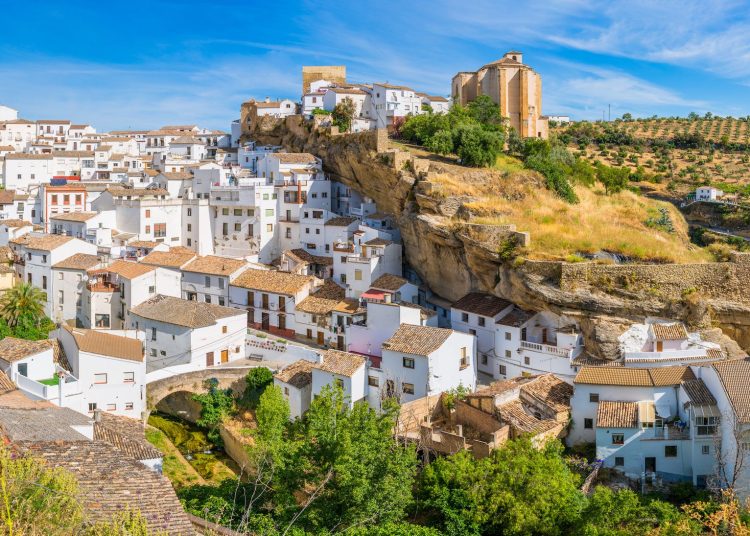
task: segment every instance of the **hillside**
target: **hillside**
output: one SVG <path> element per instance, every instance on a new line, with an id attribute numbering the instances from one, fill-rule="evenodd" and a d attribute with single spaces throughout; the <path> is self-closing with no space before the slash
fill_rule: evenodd
<path id="1" fill-rule="evenodd" d="M 591 162 L 601 162 L 608 165 L 628 167 L 634 173 L 633 182 L 645 193 L 675 200 L 681 199 L 700 185 L 713 185 L 729 193 L 737 195 L 739 199 L 750 198 L 750 122 L 744 119 L 720 118 L 657 118 L 609 122 L 579 122 L 554 127 L 551 132 L 579 156 L 584 157 Z"/>

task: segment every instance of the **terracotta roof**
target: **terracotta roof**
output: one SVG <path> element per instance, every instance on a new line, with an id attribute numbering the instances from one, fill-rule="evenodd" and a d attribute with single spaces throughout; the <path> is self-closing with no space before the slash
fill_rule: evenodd
<path id="1" fill-rule="evenodd" d="M 51 442 L 26 443 L 22 445 L 35 456 L 45 460 L 52 466 L 69 470 L 74 474 L 79 486 L 83 508 L 90 522 L 109 521 L 113 516 L 130 508 L 137 509 L 145 519 L 150 532 L 159 533 L 164 532 L 170 535 L 194 535 L 195 531 L 169 481 L 163 476 L 153 471 L 135 459 L 123 455 L 118 449 L 103 441 L 77 441 Z"/>
<path id="2" fill-rule="evenodd" d="M 73 212 L 65 214 L 57 214 L 50 216 L 50 219 L 57 220 L 75 222 L 85 222 L 93 218 L 99 214 L 96 212 Z"/>
<path id="3" fill-rule="evenodd" d="M 652 323 L 650 326 L 656 340 L 683 340 L 688 338 L 688 334 L 684 325 L 680 321 L 675 323 Z"/>
<path id="4" fill-rule="evenodd" d="M 209 255 L 202 257 L 198 257 L 183 268 L 183 271 L 222 276 L 227 276 L 237 271 L 248 264 L 243 259 L 235 259 L 231 258 Z"/>
<path id="5" fill-rule="evenodd" d="M 366 95 L 367 93 L 359 89 L 355 88 L 344 88 L 332 87 L 327 90 L 334 93 L 343 94 Z"/>
<path id="6" fill-rule="evenodd" d="M 623 366 L 623 363 L 620 361 L 605 359 L 594 357 L 589 354 L 585 352 L 580 355 L 572 360 L 571 364 L 575 366 Z"/>
<path id="7" fill-rule="evenodd" d="M 323 315 L 331 313 L 345 298 L 345 289 L 341 287 L 332 280 L 327 279 L 321 288 L 301 301 L 295 306 L 295 310 L 311 314 Z"/>
<path id="8" fill-rule="evenodd" d="M 389 240 L 382 238 L 377 237 L 372 239 L 365 242 L 364 245 L 369 246 L 386 246 L 392 244 L 393 242 Z"/>
<path id="9" fill-rule="evenodd" d="M 344 227 L 349 225 L 359 220 L 355 217 L 341 216 L 331 218 L 324 223 L 325 226 L 339 226 Z"/>
<path id="10" fill-rule="evenodd" d="M 6 373 L 0 370 L 0 394 L 4 394 L 16 389 L 15 385 L 6 374 Z"/>
<path id="11" fill-rule="evenodd" d="M 32 341 L 10 337 L 6 337 L 0 340 L 0 359 L 10 363 L 21 360 L 45 351 L 52 348 L 47 340 Z"/>
<path id="12" fill-rule="evenodd" d="M 299 389 L 311 384 L 312 376 L 312 369 L 316 363 L 303 359 L 302 359 L 291 364 L 274 374 L 274 377 L 280 381 L 291 385 Z"/>
<path id="13" fill-rule="evenodd" d="M 106 190 L 116 197 L 131 197 L 166 196 L 169 194 L 167 190 L 158 188 L 151 189 L 147 188 L 133 188 L 115 187 L 111 186 Z"/>
<path id="14" fill-rule="evenodd" d="M 59 269 L 68 269 L 87 270 L 95 266 L 101 262 L 99 258 L 95 255 L 77 253 L 53 265 L 52 268 Z"/>
<path id="15" fill-rule="evenodd" d="M 596 425 L 597 428 L 636 428 L 638 425 L 638 402 L 606 401 L 599 401 L 597 410 Z"/>
<path id="16" fill-rule="evenodd" d="M 21 153 L 9 153 L 5 155 L 5 160 L 52 160 L 53 158 L 52 154 L 48 153 L 41 154 Z"/>
<path id="17" fill-rule="evenodd" d="M 146 319 L 191 328 L 200 328 L 215 325 L 218 319 L 247 314 L 242 310 L 218 305 L 172 297 L 159 294 L 131 309 L 131 313 Z"/>
<path id="18" fill-rule="evenodd" d="M 383 274 L 373 282 L 369 287 L 380 290 L 384 290 L 392 292 L 395 292 L 409 282 L 407 280 L 399 276 L 391 274 Z"/>
<path id="19" fill-rule="evenodd" d="M 31 222 L 19 219 L 0 219 L 0 224 L 9 228 L 18 228 L 28 226 L 34 226 Z"/>
<path id="20" fill-rule="evenodd" d="M 349 352 L 330 349 L 323 354 L 321 363 L 314 363 L 312 368 L 323 371 L 339 375 L 351 377 L 360 367 L 364 366 L 366 360 L 363 356 Z"/>
<path id="21" fill-rule="evenodd" d="M 750 389 L 748 389 L 748 378 L 750 378 L 750 361 L 746 359 L 737 359 L 715 363 L 713 366 L 720 380 L 739 422 L 746 423 L 750 422 Z"/>
<path id="22" fill-rule="evenodd" d="M 64 328 L 69 330 L 75 340 L 79 350 L 98 355 L 117 358 L 137 362 L 143 362 L 144 356 L 143 343 L 137 339 L 107 333 L 106 331 L 75 328 L 69 328 L 63 323 Z"/>
<path id="23" fill-rule="evenodd" d="M 51 235 L 47 234 L 41 235 L 35 235 L 27 234 L 10 241 L 13 243 L 22 245 L 29 249 L 32 249 L 46 251 L 51 251 L 75 239 L 74 238 L 62 235 Z"/>
<path id="24" fill-rule="evenodd" d="M 148 249 L 156 247 L 160 243 L 155 241 L 139 240 L 130 242 L 125 245 L 129 247 L 142 248 L 148 248 Z"/>
<path id="25" fill-rule="evenodd" d="M 540 419 L 528 412 L 520 400 L 515 400 L 510 402 L 503 404 L 496 409 L 497 414 L 501 420 L 510 423 L 518 432 L 532 434 L 539 434 L 551 429 L 560 424 L 552 419 Z"/>
<path id="26" fill-rule="evenodd" d="M 70 120 L 57 120 L 47 119 L 43 119 L 41 120 L 37 120 L 36 123 L 39 124 L 71 124 Z"/>
<path id="27" fill-rule="evenodd" d="M 685 380 L 696 379 L 692 371 L 688 366 L 676 366 L 656 368 L 597 367 L 589 367 L 585 366 L 577 373 L 574 383 L 584 384 L 646 387 L 659 386 L 678 385 Z"/>
<path id="28" fill-rule="evenodd" d="M 174 144 L 203 144 L 204 142 L 192 136 L 183 135 L 179 137 L 172 140 L 171 143 Z"/>
<path id="29" fill-rule="evenodd" d="M 129 261 L 118 259 L 107 267 L 104 269 L 109 272 L 115 273 L 124 278 L 129 279 L 133 279 L 155 270 L 154 266 L 147 265 L 137 262 Z"/>
<path id="30" fill-rule="evenodd" d="M 427 99 L 432 102 L 451 102 L 447 98 L 440 96 L 429 96 L 428 94 Z"/>
<path id="31" fill-rule="evenodd" d="M 163 458 L 163 454 L 145 439 L 145 427 L 140 419 L 114 415 L 100 410 L 99 421 L 94 422 L 94 439 L 106 442 L 115 447 L 126 455 L 137 460 L 150 460 Z"/>
<path id="32" fill-rule="evenodd" d="M 94 151 L 54 151 L 51 156 L 58 157 L 68 157 L 85 158 L 94 156 Z M 100 150 L 104 147 L 100 147 L 96 150 Z"/>
<path id="33" fill-rule="evenodd" d="M 193 174 L 189 172 L 162 172 L 161 174 L 168 180 L 189 180 L 193 179 Z"/>
<path id="34" fill-rule="evenodd" d="M 570 400 L 574 393 L 573 386 L 551 374 L 544 374 L 536 377 L 522 386 L 521 391 L 525 394 L 551 407 L 557 411 L 570 410 Z"/>
<path id="35" fill-rule="evenodd" d="M 12 204 L 14 202 L 15 190 L 8 190 L 2 189 L 0 192 L 0 205 Z"/>
<path id="36" fill-rule="evenodd" d="M 537 313 L 523 310 L 515 306 L 510 312 L 495 322 L 498 325 L 505 325 L 511 327 L 519 327 L 525 323 Z"/>
<path id="37" fill-rule="evenodd" d="M 310 253 L 306 250 L 301 248 L 290 250 L 288 250 L 283 253 L 295 257 L 298 261 L 313 264 L 317 264 L 325 266 L 333 265 L 333 257 L 315 255 Z"/>
<path id="38" fill-rule="evenodd" d="M 176 268 L 180 268 L 184 265 L 192 260 L 196 257 L 196 253 L 178 252 L 171 251 L 153 251 L 141 259 L 140 263 L 157 266 Z"/>
<path id="39" fill-rule="evenodd" d="M 268 156 L 270 157 L 277 158 L 281 164 L 314 164 L 318 162 L 315 156 L 309 153 L 273 153 Z"/>
<path id="40" fill-rule="evenodd" d="M 419 326 L 408 324 L 401 324 L 397 331 L 388 339 L 382 345 L 383 349 L 398 352 L 408 353 L 417 355 L 426 356 L 440 348 L 453 332 L 453 330 L 448 329 L 424 326 Z"/>
<path id="41" fill-rule="evenodd" d="M 244 272 L 231 283 L 232 286 L 249 289 L 287 295 L 294 295 L 315 279 L 311 276 L 307 276 L 272 270 L 262 270 L 250 268 Z"/>
<path id="42" fill-rule="evenodd" d="M 346 298 L 339 302 L 334 309 L 335 312 L 346 314 L 353 314 L 362 313 L 366 312 L 366 308 L 361 306 L 359 300 L 350 298 Z"/>
<path id="43" fill-rule="evenodd" d="M 487 317 L 493 317 L 495 316 L 512 304 L 508 301 L 493 295 L 480 292 L 473 292 L 464 296 L 453 304 L 452 308 Z"/>
<path id="44" fill-rule="evenodd" d="M 683 381 L 681 385 L 690 399 L 690 404 L 696 406 L 715 406 L 717 402 L 713 395 L 706 386 L 702 379 L 691 380 Z"/>

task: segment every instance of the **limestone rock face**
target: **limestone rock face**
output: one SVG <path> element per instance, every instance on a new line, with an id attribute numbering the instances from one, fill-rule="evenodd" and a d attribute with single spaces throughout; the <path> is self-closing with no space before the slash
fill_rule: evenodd
<path id="1" fill-rule="evenodd" d="M 292 152 L 310 152 L 322 158 L 325 172 L 335 179 L 373 199 L 380 210 L 395 215 L 403 238 L 405 259 L 431 289 L 444 298 L 455 301 L 471 290 L 490 292 L 531 310 L 549 310 L 576 318 L 581 325 L 587 350 L 593 356 L 610 359 L 619 357 L 617 338 L 633 322 L 643 322 L 647 316 L 681 319 L 694 328 L 718 327 L 740 344 L 732 346 L 728 340 L 724 343 L 739 355 L 750 346 L 750 295 L 745 286 L 750 274 L 750 256 L 738 263 L 717 263 L 712 265 L 649 265 L 634 267 L 590 265 L 586 267 L 564 263 L 502 258 L 499 244 L 506 239 L 522 240 L 521 233 L 498 228 L 493 236 L 480 226 L 472 226 L 463 199 L 431 195 L 431 184 L 422 180 L 431 173 L 447 171 L 438 164 L 423 160 L 417 161 L 406 152 L 389 149 L 383 135 L 372 132 L 339 135 L 315 126 L 297 115 L 281 120 L 265 117 L 253 132 L 253 139 L 261 143 L 281 145 Z M 481 178 L 482 170 L 472 171 Z"/>

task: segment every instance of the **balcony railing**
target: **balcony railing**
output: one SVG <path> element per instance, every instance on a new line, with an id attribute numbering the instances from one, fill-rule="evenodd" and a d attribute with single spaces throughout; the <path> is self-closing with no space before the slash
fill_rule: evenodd
<path id="1" fill-rule="evenodd" d="M 119 284 L 103 281 L 95 281 L 87 283 L 87 289 L 92 292 L 107 292 L 111 293 L 118 292 L 120 288 Z"/>
<path id="2" fill-rule="evenodd" d="M 521 341 L 521 349 L 563 357 L 569 358 L 572 357 L 573 349 L 558 348 L 558 347 L 545 344 L 541 344 L 527 341 Z"/>

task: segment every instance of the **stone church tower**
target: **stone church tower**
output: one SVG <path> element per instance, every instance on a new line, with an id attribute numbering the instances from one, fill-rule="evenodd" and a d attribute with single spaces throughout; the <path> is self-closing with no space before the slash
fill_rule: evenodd
<path id="1" fill-rule="evenodd" d="M 500 59 L 485 65 L 475 72 L 459 72 L 452 78 L 452 95 L 454 102 L 465 105 L 480 95 L 488 95 L 499 105 L 503 116 L 509 118 L 509 124 L 523 137 L 531 137 L 548 138 L 548 120 L 541 115 L 542 107 L 542 93 L 541 76 L 530 67 L 523 64 L 522 52 L 510 51 Z"/>

